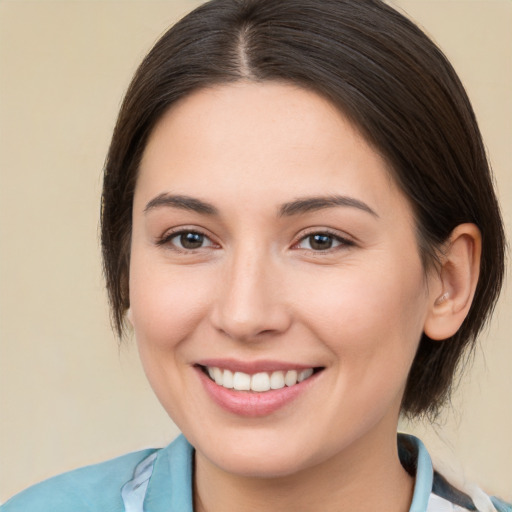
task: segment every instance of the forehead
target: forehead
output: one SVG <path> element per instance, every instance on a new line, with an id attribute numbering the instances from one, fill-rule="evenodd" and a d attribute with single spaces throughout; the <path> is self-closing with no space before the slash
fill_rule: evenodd
<path id="1" fill-rule="evenodd" d="M 239 196 L 242 192 L 261 201 L 263 197 L 271 195 L 284 201 L 295 195 L 321 195 L 349 192 L 377 205 L 391 196 L 401 195 L 392 179 L 386 162 L 361 135 L 351 122 L 330 102 L 318 94 L 293 85 L 269 82 L 265 83 L 239 82 L 196 91 L 170 108 L 158 122 L 150 137 L 142 158 L 136 191 L 136 195 L 155 195 L 162 192 L 189 193 L 192 186 L 196 194 L 217 195 L 219 201 Z"/>

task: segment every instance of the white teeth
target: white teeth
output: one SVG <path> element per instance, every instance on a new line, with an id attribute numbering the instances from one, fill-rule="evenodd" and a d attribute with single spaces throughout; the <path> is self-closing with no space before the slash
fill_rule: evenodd
<path id="1" fill-rule="evenodd" d="M 229 389 L 234 389 L 238 391 L 246 391 L 263 392 L 280 389 L 286 386 L 290 387 L 305 380 L 313 375 L 313 368 L 298 371 L 294 370 L 282 371 L 275 371 L 270 373 L 264 372 L 260 372 L 252 375 L 242 372 L 233 372 L 216 367 L 207 367 L 208 376 L 219 385 Z"/>
<path id="2" fill-rule="evenodd" d="M 270 388 L 273 389 L 280 389 L 284 387 L 285 385 L 285 381 L 284 372 L 280 371 L 277 371 L 272 373 L 269 380 L 270 382 Z"/>
<path id="3" fill-rule="evenodd" d="M 268 374 L 263 372 L 264 373 L 260 373 L 254 374 L 251 378 L 251 391 L 262 392 L 270 390 L 270 378 Z"/>
<path id="4" fill-rule="evenodd" d="M 233 389 L 241 391 L 249 391 L 251 388 L 251 376 L 247 374 L 240 372 L 235 372 L 233 378 Z"/>
<path id="5" fill-rule="evenodd" d="M 286 373 L 286 375 L 284 380 L 287 387 L 292 386 L 297 383 L 297 371 L 295 370 L 291 370 Z"/>
<path id="6" fill-rule="evenodd" d="M 214 373 L 213 377 L 215 381 L 218 385 L 223 385 L 223 371 L 219 368 L 214 367 L 213 372 Z"/>
<path id="7" fill-rule="evenodd" d="M 234 387 L 234 376 L 232 372 L 228 370 L 224 370 L 223 375 L 223 381 L 222 386 L 226 388 L 231 389 Z"/>
<path id="8" fill-rule="evenodd" d="M 310 368 L 310 369 L 303 370 L 299 372 L 297 379 L 298 382 L 301 382 L 310 377 L 313 373 L 313 369 Z"/>

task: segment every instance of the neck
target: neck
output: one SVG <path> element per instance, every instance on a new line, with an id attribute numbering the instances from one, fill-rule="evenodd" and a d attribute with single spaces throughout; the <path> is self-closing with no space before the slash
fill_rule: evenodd
<path id="1" fill-rule="evenodd" d="M 285 476 L 269 478 L 240 476 L 229 473 L 216 466 L 196 452 L 195 495 L 195 512 L 219 512 L 229 510 L 243 510 L 247 512 L 261 512 L 269 510 L 279 510 L 283 512 L 312 511 L 318 510 L 320 503 L 322 512 L 341 511 L 360 512 L 377 509 L 381 512 L 408 512 L 412 498 L 414 482 L 401 465 L 398 457 L 396 434 L 384 437 L 381 432 L 376 434 L 370 434 L 351 444 L 349 448 L 316 466 Z"/>

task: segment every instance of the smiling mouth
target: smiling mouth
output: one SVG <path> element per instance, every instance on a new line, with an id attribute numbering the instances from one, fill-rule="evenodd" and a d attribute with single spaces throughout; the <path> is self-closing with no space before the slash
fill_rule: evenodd
<path id="1" fill-rule="evenodd" d="M 270 372 L 261 372 L 250 374 L 238 371 L 234 372 L 230 370 L 217 367 L 203 366 L 199 364 L 199 368 L 213 381 L 218 385 L 224 388 L 237 391 L 256 392 L 261 393 L 281 389 L 285 387 L 292 387 L 306 380 L 324 368 L 310 368 L 299 370 L 281 370 Z"/>

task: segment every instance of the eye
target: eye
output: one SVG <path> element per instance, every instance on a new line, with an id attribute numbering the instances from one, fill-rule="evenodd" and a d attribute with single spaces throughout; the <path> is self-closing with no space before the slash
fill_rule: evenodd
<path id="1" fill-rule="evenodd" d="M 302 238 L 296 246 L 297 248 L 316 251 L 325 251 L 342 246 L 348 246 L 353 245 L 352 242 L 341 237 L 327 232 L 318 232 L 316 233 L 312 233 Z"/>
<path id="2" fill-rule="evenodd" d="M 207 236 L 199 232 L 193 231 L 182 231 L 172 233 L 161 240 L 157 243 L 160 245 L 170 244 L 178 249 L 186 251 L 200 249 L 213 246 L 214 244 Z"/>

